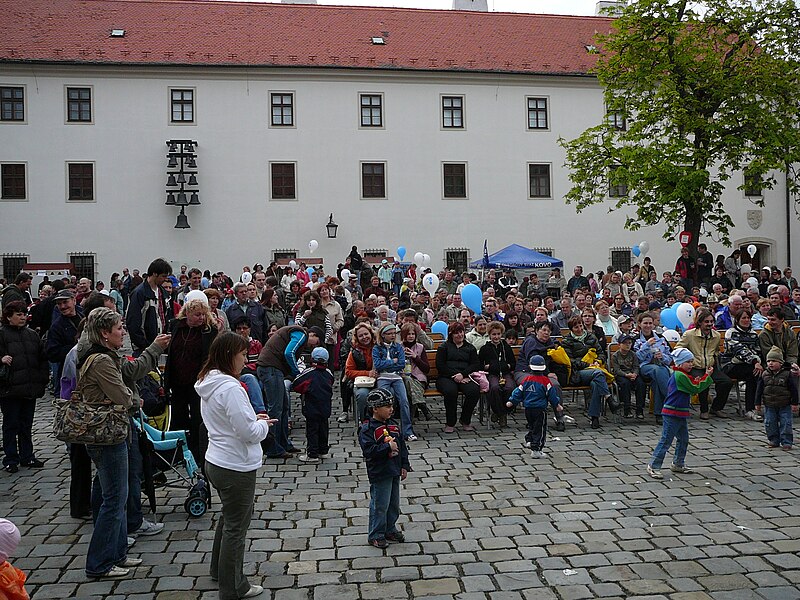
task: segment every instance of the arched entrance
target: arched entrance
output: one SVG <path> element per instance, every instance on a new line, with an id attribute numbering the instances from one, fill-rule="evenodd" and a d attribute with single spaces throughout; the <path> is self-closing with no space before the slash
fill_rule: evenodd
<path id="1" fill-rule="evenodd" d="M 774 240 L 761 238 L 751 238 L 737 241 L 736 246 L 741 252 L 741 264 L 750 264 L 753 272 L 759 272 L 761 268 L 770 266 L 775 263 L 777 257 Z M 757 250 L 754 256 L 750 256 L 747 249 L 751 244 L 755 246 Z"/>

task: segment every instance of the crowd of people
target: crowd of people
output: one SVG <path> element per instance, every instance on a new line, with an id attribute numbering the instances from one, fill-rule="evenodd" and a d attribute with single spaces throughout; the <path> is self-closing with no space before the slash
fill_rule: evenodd
<path id="1" fill-rule="evenodd" d="M 263 458 L 318 463 L 329 455 L 328 425 L 338 378 L 341 399 L 340 422 L 357 421 L 373 490 L 369 542 L 380 547 L 403 538 L 394 525 L 399 508 L 395 483 L 409 471 L 408 449 L 418 438 L 414 423 L 434 419 L 425 399 L 431 383 L 444 400 L 444 434 L 473 431 L 472 415 L 483 392 L 493 420 L 502 428 L 517 404 L 524 404 L 529 428 L 525 443 L 535 458 L 544 458 L 548 405 L 553 407 L 557 429 L 565 429 L 564 388 L 585 388 L 591 428 L 600 429 L 602 413 L 621 409 L 625 419 L 644 419 L 649 389 L 656 421 L 664 424 L 664 436 L 649 470 L 656 474 L 672 437 L 678 437 L 681 455 L 675 466 L 682 468 L 689 435 L 673 420 L 687 416 L 682 395 L 690 388 L 699 395 L 700 419 L 722 418 L 733 385 L 744 386 L 745 418 L 763 420 L 770 447 L 792 448 L 791 416 L 797 413 L 798 338 L 789 323 L 800 319 L 800 288 L 790 269 L 766 268 L 757 275 L 749 272 L 737 252 L 714 259 L 702 243 L 695 258 L 684 247 L 673 271 L 658 272 L 647 256 L 625 273 L 609 268 L 586 276 L 579 265 L 568 280 L 557 267 L 546 276 L 533 273 L 518 280 L 512 271 L 491 269 L 482 274 L 441 269 L 438 289 L 426 290 L 421 281 L 429 270 L 386 261 L 371 266 L 355 247 L 333 273 L 303 264 L 246 266 L 235 276 L 183 266 L 175 275 L 169 262 L 157 258 L 144 271 L 113 273 L 109 285 L 75 277 L 43 282 L 33 295 L 31 274 L 21 273 L 1 289 L 0 400 L 3 417 L 3 468 L 10 473 L 44 466 L 36 456 L 31 434 L 37 400 L 49 385 L 57 397 L 68 398 L 76 386 L 88 397 L 108 398 L 138 414 L 140 403 L 138 381 L 161 366 L 174 429 L 186 430 L 189 449 L 222 498 L 223 517 L 218 523 L 211 569 L 224 597 L 238 598 L 261 593 L 240 571 L 257 470 Z M 143 518 L 141 504 L 142 456 L 131 439 L 115 446 L 70 446 L 72 517 L 93 520 L 96 528 L 88 549 L 86 572 L 89 577 L 123 577 L 141 561 L 126 555 L 137 535 L 157 535 L 164 526 Z M 677 303 L 691 304 L 694 320 L 677 339 L 667 339 L 661 313 Z M 292 442 L 291 390 L 301 393 L 307 440 L 303 450 Z M 469 309 L 460 294 L 467 285 L 479 285 L 482 295 L 480 312 Z M 446 324 L 446 336 L 439 341 L 430 330 L 438 320 Z M 125 331 L 131 340 L 132 361 L 121 358 Z"/>

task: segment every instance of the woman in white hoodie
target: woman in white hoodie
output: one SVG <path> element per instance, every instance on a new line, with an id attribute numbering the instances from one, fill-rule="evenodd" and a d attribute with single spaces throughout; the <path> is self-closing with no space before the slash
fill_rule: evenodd
<path id="1" fill-rule="evenodd" d="M 266 415 L 256 415 L 238 376 L 247 360 L 248 344 L 246 338 L 231 332 L 224 332 L 215 338 L 210 347 L 208 359 L 199 374 L 195 388 L 201 399 L 201 415 L 208 431 L 209 443 L 205 458 L 205 468 L 209 481 L 218 491 L 222 506 L 222 514 L 218 519 L 212 551 L 210 571 L 212 579 L 219 582 L 219 596 L 221 600 L 233 600 L 258 596 L 264 591 L 262 586 L 250 585 L 243 572 L 243 565 L 246 537 L 253 511 L 257 470 L 262 465 L 262 449 L 260 443 L 268 434 L 270 421 Z"/>

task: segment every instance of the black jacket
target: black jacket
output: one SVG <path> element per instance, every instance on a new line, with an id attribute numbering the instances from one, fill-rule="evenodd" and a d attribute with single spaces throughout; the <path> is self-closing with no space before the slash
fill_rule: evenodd
<path id="1" fill-rule="evenodd" d="M 27 327 L 12 327 L 7 325 L 0 327 L 0 357 L 10 355 L 13 359 L 10 368 L 10 381 L 8 385 L 0 387 L 0 397 L 9 397 L 35 399 L 44 395 L 49 378 L 49 367 L 42 340 L 34 331 Z"/>
<path id="2" fill-rule="evenodd" d="M 334 376 L 326 367 L 312 366 L 305 369 L 292 383 L 292 390 L 303 395 L 302 404 L 302 413 L 306 418 L 315 419 L 328 419 L 331 415 Z"/>
<path id="3" fill-rule="evenodd" d="M 501 339 L 497 347 L 490 341 L 484 344 L 479 352 L 479 360 L 483 369 L 488 364 L 489 366 L 487 370 L 490 375 L 500 376 L 509 373 L 514 370 L 515 363 L 515 359 L 512 348 L 505 340 Z"/>
<path id="4" fill-rule="evenodd" d="M 362 425 L 359 430 L 359 441 L 366 464 L 369 481 L 376 482 L 388 478 L 399 477 L 403 468 L 411 472 L 408 451 L 398 423 L 392 419 L 382 423 L 371 417 L 368 422 Z M 386 440 L 387 435 L 392 437 L 397 443 L 399 454 L 393 457 L 389 457 L 390 447 Z"/>
<path id="5" fill-rule="evenodd" d="M 473 345 L 465 341 L 459 349 L 451 340 L 447 340 L 437 349 L 436 360 L 436 364 L 439 377 L 452 378 L 456 373 L 460 373 L 465 377 L 469 376 L 472 372 L 482 370 L 477 351 Z"/>
<path id="6" fill-rule="evenodd" d="M 48 332 L 48 337 L 46 347 L 46 351 L 48 360 L 63 365 L 65 359 L 68 353 L 75 345 L 78 339 L 78 333 L 77 326 L 80 322 L 83 316 L 82 306 L 76 305 L 76 317 L 66 317 L 59 313 L 55 316 Z"/>

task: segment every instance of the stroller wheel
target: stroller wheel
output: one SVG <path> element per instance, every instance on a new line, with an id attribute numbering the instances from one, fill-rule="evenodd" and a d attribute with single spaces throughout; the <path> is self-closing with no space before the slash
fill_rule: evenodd
<path id="1" fill-rule="evenodd" d="M 207 507 L 206 500 L 200 496 L 196 495 L 189 496 L 184 504 L 184 508 L 189 515 L 194 518 L 198 518 L 202 516 L 206 513 Z"/>

